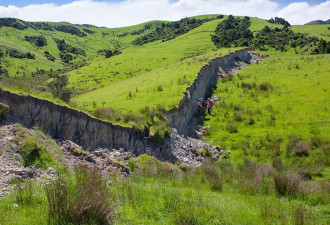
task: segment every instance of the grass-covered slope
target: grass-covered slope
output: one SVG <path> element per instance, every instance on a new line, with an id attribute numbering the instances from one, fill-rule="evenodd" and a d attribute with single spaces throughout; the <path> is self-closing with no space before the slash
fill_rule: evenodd
<path id="1" fill-rule="evenodd" d="M 149 32 L 155 28 L 161 21 L 155 21 L 130 27 L 109 29 L 85 25 L 74 25 L 67 23 L 53 23 L 49 22 L 35 23 L 23 22 L 27 24 L 21 30 L 11 23 L 6 23 L 7 25 L 0 26 L 0 49 L 4 52 L 11 50 L 17 50 L 24 53 L 29 52 L 35 55 L 35 60 L 22 60 L 10 57 L 7 54 L 4 59 L 3 67 L 7 69 L 10 76 L 30 76 L 32 72 L 36 72 L 36 68 L 48 71 L 51 69 L 55 70 L 63 68 L 65 64 L 61 62 L 60 52 L 54 39 L 65 40 L 66 44 L 85 50 L 85 56 L 77 54 L 71 54 L 74 59 L 70 62 L 87 61 L 88 64 L 90 59 L 98 60 L 99 57 L 104 59 L 104 56 L 99 56 L 98 51 L 105 49 L 121 49 L 129 47 L 132 41 L 141 35 Z M 44 46 L 38 46 L 26 40 L 25 36 L 43 36 L 48 43 Z M 45 51 L 49 52 L 55 59 L 54 61 L 48 60 L 45 55 Z M 146 26 L 150 28 L 138 34 L 136 32 Z M 0 20 L 4 24 L 5 18 Z M 20 20 L 14 20 L 18 23 Z M 21 67 L 22 63 L 25 66 Z"/>
<path id="2" fill-rule="evenodd" d="M 70 79 L 72 87 L 79 87 L 91 90 L 94 86 L 103 88 L 77 96 L 72 100 L 75 104 L 81 107 L 86 108 L 92 111 L 101 107 L 112 107 L 113 109 L 125 112 L 137 112 L 142 108 L 146 106 L 152 107 L 158 104 L 163 104 L 168 109 L 176 107 L 179 101 L 182 97 L 182 93 L 185 89 L 195 78 L 200 68 L 210 60 L 220 55 L 226 54 L 229 50 L 221 49 L 215 51 L 215 47 L 211 40 L 210 36 L 214 31 L 217 25 L 222 19 L 218 19 L 204 24 L 193 30 L 172 40 L 164 42 L 158 41 L 140 46 L 136 47 L 132 47 L 123 51 L 122 54 L 103 61 L 92 64 L 87 68 L 85 67 L 75 70 L 70 73 Z M 266 25 L 271 27 L 279 25 L 270 24 L 263 20 L 255 18 L 251 18 L 251 29 L 255 30 Z"/>
<path id="3" fill-rule="evenodd" d="M 330 55 L 300 56 L 290 54 L 282 55 L 271 53 L 270 57 L 261 62 L 243 69 L 236 75 L 219 83 L 214 95 L 218 96 L 219 102 L 215 105 L 212 116 L 208 116 L 204 126 L 209 127 L 206 133 L 206 139 L 227 149 L 233 150 L 235 160 L 240 160 L 244 156 L 252 157 L 257 160 L 266 161 L 278 156 L 298 164 L 302 162 L 316 166 L 321 165 L 320 169 L 329 166 L 329 152 L 330 128 L 329 124 L 330 118 L 328 111 L 330 103 L 329 87 Z"/>
<path id="4" fill-rule="evenodd" d="M 330 32 L 329 25 L 295 25 L 291 27 L 294 32 L 306 33 L 310 36 L 315 36 L 321 39 L 323 39 L 327 41 L 330 41 Z"/>

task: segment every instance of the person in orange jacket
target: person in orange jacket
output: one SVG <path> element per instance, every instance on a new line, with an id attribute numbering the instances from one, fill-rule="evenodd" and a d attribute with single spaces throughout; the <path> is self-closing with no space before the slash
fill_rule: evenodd
<path id="1" fill-rule="evenodd" d="M 198 105 L 201 109 L 203 106 L 203 98 L 197 99 L 199 98 L 194 98 L 197 100 L 198 104 Z"/>

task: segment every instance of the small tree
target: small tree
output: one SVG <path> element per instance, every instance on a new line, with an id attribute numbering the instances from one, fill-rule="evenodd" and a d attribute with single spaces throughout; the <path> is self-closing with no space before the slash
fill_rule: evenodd
<path id="1" fill-rule="evenodd" d="M 70 90 L 66 88 L 66 87 L 68 83 L 68 76 L 66 75 L 61 75 L 55 74 L 54 77 L 53 81 L 48 84 L 48 86 L 54 98 L 58 98 L 64 101 L 65 102 L 69 102 L 72 94 Z"/>

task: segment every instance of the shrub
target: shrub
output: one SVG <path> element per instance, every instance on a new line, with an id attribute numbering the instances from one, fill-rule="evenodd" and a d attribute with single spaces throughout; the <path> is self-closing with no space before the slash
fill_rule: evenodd
<path id="1" fill-rule="evenodd" d="M 112 108 L 98 108 L 100 109 L 96 109 L 93 114 L 94 114 L 95 117 L 105 119 L 113 119 L 115 115 L 115 114 Z"/>
<path id="2" fill-rule="evenodd" d="M 238 131 L 238 130 L 237 126 L 231 123 L 227 123 L 226 128 L 230 133 L 237 133 Z"/>
<path id="3" fill-rule="evenodd" d="M 281 172 L 277 172 L 273 174 L 273 179 L 276 193 L 281 196 L 287 196 L 296 197 L 299 191 L 299 187 L 302 179 L 300 176 L 292 174 L 286 174 Z"/>
<path id="4" fill-rule="evenodd" d="M 133 172 L 135 171 L 137 167 L 136 160 L 133 158 L 129 159 L 129 160 L 127 165 L 130 171 Z"/>
<path id="5" fill-rule="evenodd" d="M 250 117 L 249 120 L 249 125 L 254 125 L 255 123 L 255 121 L 253 117 Z"/>
<path id="6" fill-rule="evenodd" d="M 206 159 L 202 162 L 201 169 L 201 170 L 203 174 L 209 181 L 211 190 L 218 191 L 222 191 L 223 182 L 224 182 L 223 178 L 220 174 L 219 169 L 216 167 L 211 159 Z"/>
<path id="7" fill-rule="evenodd" d="M 292 151 L 294 146 L 300 141 L 301 141 L 301 138 L 297 136 L 293 135 L 292 135 L 288 137 L 290 138 L 289 139 L 286 145 L 286 154 L 289 155 L 290 155 L 290 154 Z"/>
<path id="8" fill-rule="evenodd" d="M 263 91 L 267 91 L 272 90 L 274 89 L 272 85 L 270 83 L 266 82 L 262 83 L 259 85 L 259 90 Z"/>
<path id="9" fill-rule="evenodd" d="M 251 83 L 249 83 L 241 82 L 241 88 L 244 89 L 249 89 L 249 90 L 257 87 L 256 83 L 255 82 Z"/>
<path id="10" fill-rule="evenodd" d="M 270 174 L 271 169 L 268 165 L 264 164 L 258 164 L 256 163 L 252 160 L 245 160 L 245 161 L 244 165 L 240 166 L 238 174 L 237 187 L 241 192 L 249 194 L 254 194 L 258 192 L 259 192 L 264 176 L 266 176 Z"/>
<path id="11" fill-rule="evenodd" d="M 305 141 L 301 141 L 299 142 L 293 147 L 293 151 L 296 156 L 308 156 L 308 150 L 309 146 L 308 143 L 305 142 Z"/>
<path id="12" fill-rule="evenodd" d="M 158 93 L 159 92 L 163 91 L 163 86 L 161 85 L 160 84 L 157 88 Z"/>
<path id="13" fill-rule="evenodd" d="M 0 103 L 0 122 L 5 121 L 9 118 L 8 117 L 9 106 L 8 106 L 4 104 Z"/>
<path id="14" fill-rule="evenodd" d="M 23 163 L 25 167 L 28 166 L 35 166 L 38 168 L 44 169 L 45 170 L 49 168 L 50 167 L 56 167 L 59 165 L 58 164 L 49 152 L 45 148 L 45 147 L 34 140 L 30 138 L 27 138 L 20 148 L 19 150 L 22 157 L 24 161 Z"/>
<path id="15" fill-rule="evenodd" d="M 311 209 L 306 208 L 302 203 L 299 203 L 299 204 L 295 206 L 293 213 L 293 224 L 297 225 L 312 224 L 316 224 L 317 219 L 315 214 L 313 213 Z"/>
<path id="16" fill-rule="evenodd" d="M 281 159 L 280 157 L 276 157 L 274 158 L 273 158 L 272 162 L 271 162 L 274 169 L 280 172 L 281 172 L 283 168 L 283 164 Z"/>
<path id="17" fill-rule="evenodd" d="M 235 111 L 234 113 L 234 117 L 235 121 L 239 122 L 243 121 L 243 112 L 241 111 Z"/>
<path id="18" fill-rule="evenodd" d="M 311 143 L 311 145 L 317 148 L 321 146 L 323 143 L 324 142 L 322 137 L 316 136 L 315 137 L 311 137 L 310 139 Z"/>
<path id="19" fill-rule="evenodd" d="M 202 154 L 207 157 L 211 157 L 212 155 L 211 149 L 210 151 L 208 148 L 203 147 L 201 150 Z"/>
<path id="20" fill-rule="evenodd" d="M 102 178 L 100 172 L 95 169 L 90 171 L 86 166 L 81 165 L 74 170 L 75 174 L 73 180 L 66 180 L 60 175 L 56 180 L 45 186 L 46 195 L 49 209 L 48 218 L 48 224 L 109 224 L 114 217 L 116 208 L 115 199 L 110 193 L 105 182 Z"/>

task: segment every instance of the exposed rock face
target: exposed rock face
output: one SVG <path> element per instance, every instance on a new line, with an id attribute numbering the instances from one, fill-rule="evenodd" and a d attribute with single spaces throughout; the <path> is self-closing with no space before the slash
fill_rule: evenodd
<path id="1" fill-rule="evenodd" d="M 240 68 L 242 63 L 248 64 L 254 62 L 258 60 L 250 51 L 246 50 L 239 50 L 223 57 L 214 59 L 207 65 L 203 66 L 199 73 L 197 77 L 191 86 L 187 88 L 183 98 L 180 102 L 178 108 L 170 111 L 166 114 L 169 120 L 172 127 L 177 129 L 180 134 L 191 135 L 189 128 L 193 119 L 195 115 L 198 110 L 197 102 L 195 98 L 205 98 L 210 88 L 216 84 L 219 77 L 225 76 L 230 72 L 236 72 L 235 69 Z"/>
<path id="2" fill-rule="evenodd" d="M 9 120 L 15 122 L 22 124 L 27 127 L 37 127 L 47 134 L 56 139 L 66 140 L 70 140 L 81 146 L 86 150 L 93 150 L 97 148 L 114 149 L 122 148 L 126 150 L 133 150 L 134 154 L 139 155 L 145 153 L 152 155 L 160 159 L 174 159 L 171 153 L 168 149 L 167 141 L 157 142 L 148 136 L 148 134 L 137 130 L 112 124 L 92 117 L 85 113 L 63 106 L 55 104 L 52 102 L 34 97 L 29 95 L 20 95 L 3 90 L 0 90 L 0 102 L 9 105 Z"/>
<path id="3" fill-rule="evenodd" d="M 69 140 L 83 147 L 83 149 L 92 151 L 99 148 L 110 149 L 123 149 L 131 152 L 136 155 L 146 153 L 162 160 L 176 161 L 176 157 L 172 153 L 173 146 L 181 146 L 173 144 L 173 140 L 169 139 L 158 142 L 153 138 L 148 136 L 149 132 L 144 132 L 133 129 L 112 124 L 92 117 L 85 113 L 41 99 L 28 95 L 20 95 L 3 90 L 0 90 L 0 102 L 9 106 L 9 121 L 17 122 L 27 127 L 37 127 L 45 133 L 56 139 L 65 140 Z M 227 73 L 242 62 L 250 63 L 257 59 L 247 50 L 241 50 L 223 57 L 214 59 L 207 65 L 202 68 L 194 82 L 186 91 L 183 98 L 180 102 L 178 109 L 169 111 L 167 114 L 171 127 L 174 128 L 181 134 L 187 135 L 190 126 L 198 107 L 195 98 L 205 97 L 210 87 L 216 84 L 219 76 Z"/>

